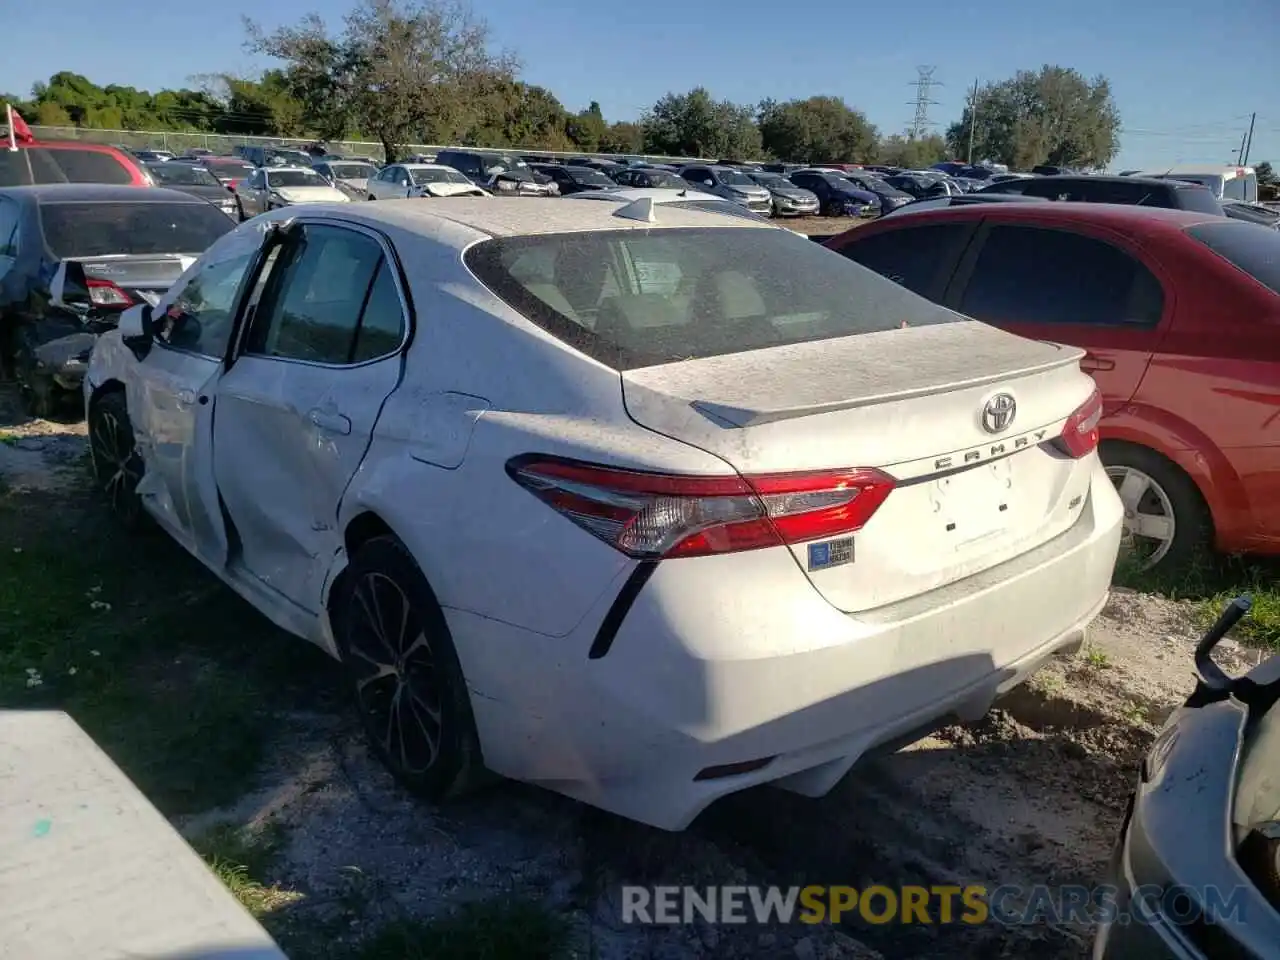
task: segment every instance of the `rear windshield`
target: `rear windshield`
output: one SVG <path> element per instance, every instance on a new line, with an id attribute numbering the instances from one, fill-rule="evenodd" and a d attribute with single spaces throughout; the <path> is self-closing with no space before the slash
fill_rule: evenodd
<path id="1" fill-rule="evenodd" d="M 133 172 L 112 154 L 78 149 L 47 149 L 36 147 L 10 151 L 0 146 L 0 186 L 63 183 L 97 183 L 128 185 L 134 182 Z"/>
<path id="2" fill-rule="evenodd" d="M 527 236 L 492 239 L 471 246 L 465 262 L 481 280 L 513 308 L 545 330 L 588 355 L 619 370 L 917 325 L 949 322 L 961 318 L 840 255 L 786 230 L 750 228 L 668 228 Z"/>
<path id="3" fill-rule="evenodd" d="M 148 168 L 158 182 L 166 184 L 211 186 L 216 187 L 221 186 L 216 178 L 206 169 L 192 164 L 178 163 L 150 164 Z"/>
<path id="4" fill-rule="evenodd" d="M 208 169 L 219 175 L 231 177 L 240 177 L 252 172 L 254 168 L 251 164 L 241 161 L 221 159 L 217 160 L 205 160 L 201 162 Z"/>
<path id="5" fill-rule="evenodd" d="M 1222 214 L 1222 207 L 1216 197 L 1209 189 L 1196 185 L 1178 186 L 1179 208 L 1196 212 Z"/>
<path id="6" fill-rule="evenodd" d="M 40 214 L 48 247 L 59 258 L 104 256 L 126 254 L 200 253 L 236 225 L 219 209 L 209 203 L 125 202 L 50 202 L 40 204 Z"/>
<path id="7" fill-rule="evenodd" d="M 598 170 L 587 167 L 566 167 L 566 171 L 572 180 L 578 183 L 588 185 L 597 185 L 609 187 L 615 187 L 616 183 L 603 173 Z"/>
<path id="8" fill-rule="evenodd" d="M 1229 220 L 1203 224 L 1186 229 L 1188 234 L 1211 250 L 1273 291 L 1280 295 L 1280 231 L 1251 223 Z"/>

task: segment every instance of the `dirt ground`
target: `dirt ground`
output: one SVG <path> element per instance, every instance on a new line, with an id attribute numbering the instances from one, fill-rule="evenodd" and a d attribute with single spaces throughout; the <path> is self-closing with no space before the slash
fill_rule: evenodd
<path id="1" fill-rule="evenodd" d="M 861 218 L 847 217 L 798 217 L 794 218 L 777 218 L 773 221 L 778 225 L 812 236 L 834 236 L 852 228 L 870 222 Z"/>
<path id="2" fill-rule="evenodd" d="M 684 834 L 667 834 L 618 819 L 535 788 L 504 782 L 455 805 L 434 809 L 409 799 L 372 759 L 348 709 L 337 694 L 272 702 L 261 760 L 240 798 L 173 818 L 190 839 L 223 825 L 278 837 L 275 855 L 262 868 L 261 882 L 281 892 L 261 919 L 295 959 L 340 957 L 387 924 L 429 920 L 471 903 L 507 896 L 537 900 L 566 924 L 570 956 L 602 958 L 794 958 L 798 960 L 887 957 L 989 960 L 998 956 L 1087 957 L 1090 930 L 1055 926 L 869 925 L 771 928 L 698 925 L 642 928 L 619 923 L 622 883 L 663 884 L 969 884 L 1090 884 L 1100 881 L 1139 759 L 1166 715 L 1190 690 L 1196 614 L 1192 605 L 1117 590 L 1080 655 L 1050 665 L 975 726 L 946 728 L 902 751 L 861 765 L 824 799 L 811 800 L 764 787 L 716 803 Z M 83 425 L 57 425 L 10 416 L 0 426 L 0 477 L 13 497 L 28 492 L 72 501 L 85 485 Z M 323 656 L 261 622 L 251 642 L 278 645 L 309 683 L 326 686 L 335 680 Z M 192 589 L 213 595 L 210 609 L 246 623 L 243 605 L 202 571 L 192 570 Z M 19 512 L 4 536 L 17 545 L 36 535 Z M 1253 664 L 1261 654 L 1226 642 L 1226 661 Z M 179 548 L 159 555 L 179 566 Z"/>

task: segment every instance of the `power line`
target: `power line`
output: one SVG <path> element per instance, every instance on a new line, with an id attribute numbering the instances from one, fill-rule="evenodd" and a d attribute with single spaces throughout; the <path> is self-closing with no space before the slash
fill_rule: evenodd
<path id="1" fill-rule="evenodd" d="M 930 99 L 929 95 L 933 87 L 943 85 L 938 81 L 934 81 L 935 66 L 919 66 L 917 70 L 917 79 L 910 84 L 916 88 L 917 94 L 914 100 L 908 101 L 909 105 L 914 105 L 915 109 L 914 115 L 910 129 L 910 137 L 919 138 L 926 128 L 932 125 L 928 118 L 928 106 L 937 105 L 937 101 Z"/>

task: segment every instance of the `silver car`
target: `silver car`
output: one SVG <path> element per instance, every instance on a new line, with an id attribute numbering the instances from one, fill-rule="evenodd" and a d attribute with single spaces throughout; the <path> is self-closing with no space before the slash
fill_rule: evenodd
<path id="1" fill-rule="evenodd" d="M 770 192 L 741 171 L 728 166 L 695 164 L 685 166 L 678 171 L 679 175 L 698 190 L 730 200 L 754 212 L 768 217 L 773 211 L 773 201 Z"/>
<path id="2" fill-rule="evenodd" d="M 764 172 L 753 172 L 748 175 L 755 183 L 768 191 L 771 197 L 773 216 L 817 216 L 820 212 L 820 202 L 816 194 L 797 186 L 780 174 Z"/>
<path id="3" fill-rule="evenodd" d="M 361 161 L 341 160 L 322 160 L 313 164 L 313 168 L 331 185 L 348 194 L 352 199 L 363 200 L 368 194 L 368 181 L 377 175 L 379 169 L 372 164 Z"/>

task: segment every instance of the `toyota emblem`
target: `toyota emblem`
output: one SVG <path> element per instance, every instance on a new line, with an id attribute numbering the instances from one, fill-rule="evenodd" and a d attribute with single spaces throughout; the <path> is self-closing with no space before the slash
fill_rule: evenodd
<path id="1" fill-rule="evenodd" d="M 999 393 L 990 398 L 984 406 L 981 419 L 983 428 L 989 433 L 995 434 L 1006 430 L 1012 423 L 1016 414 L 1016 399 L 1009 393 Z"/>

